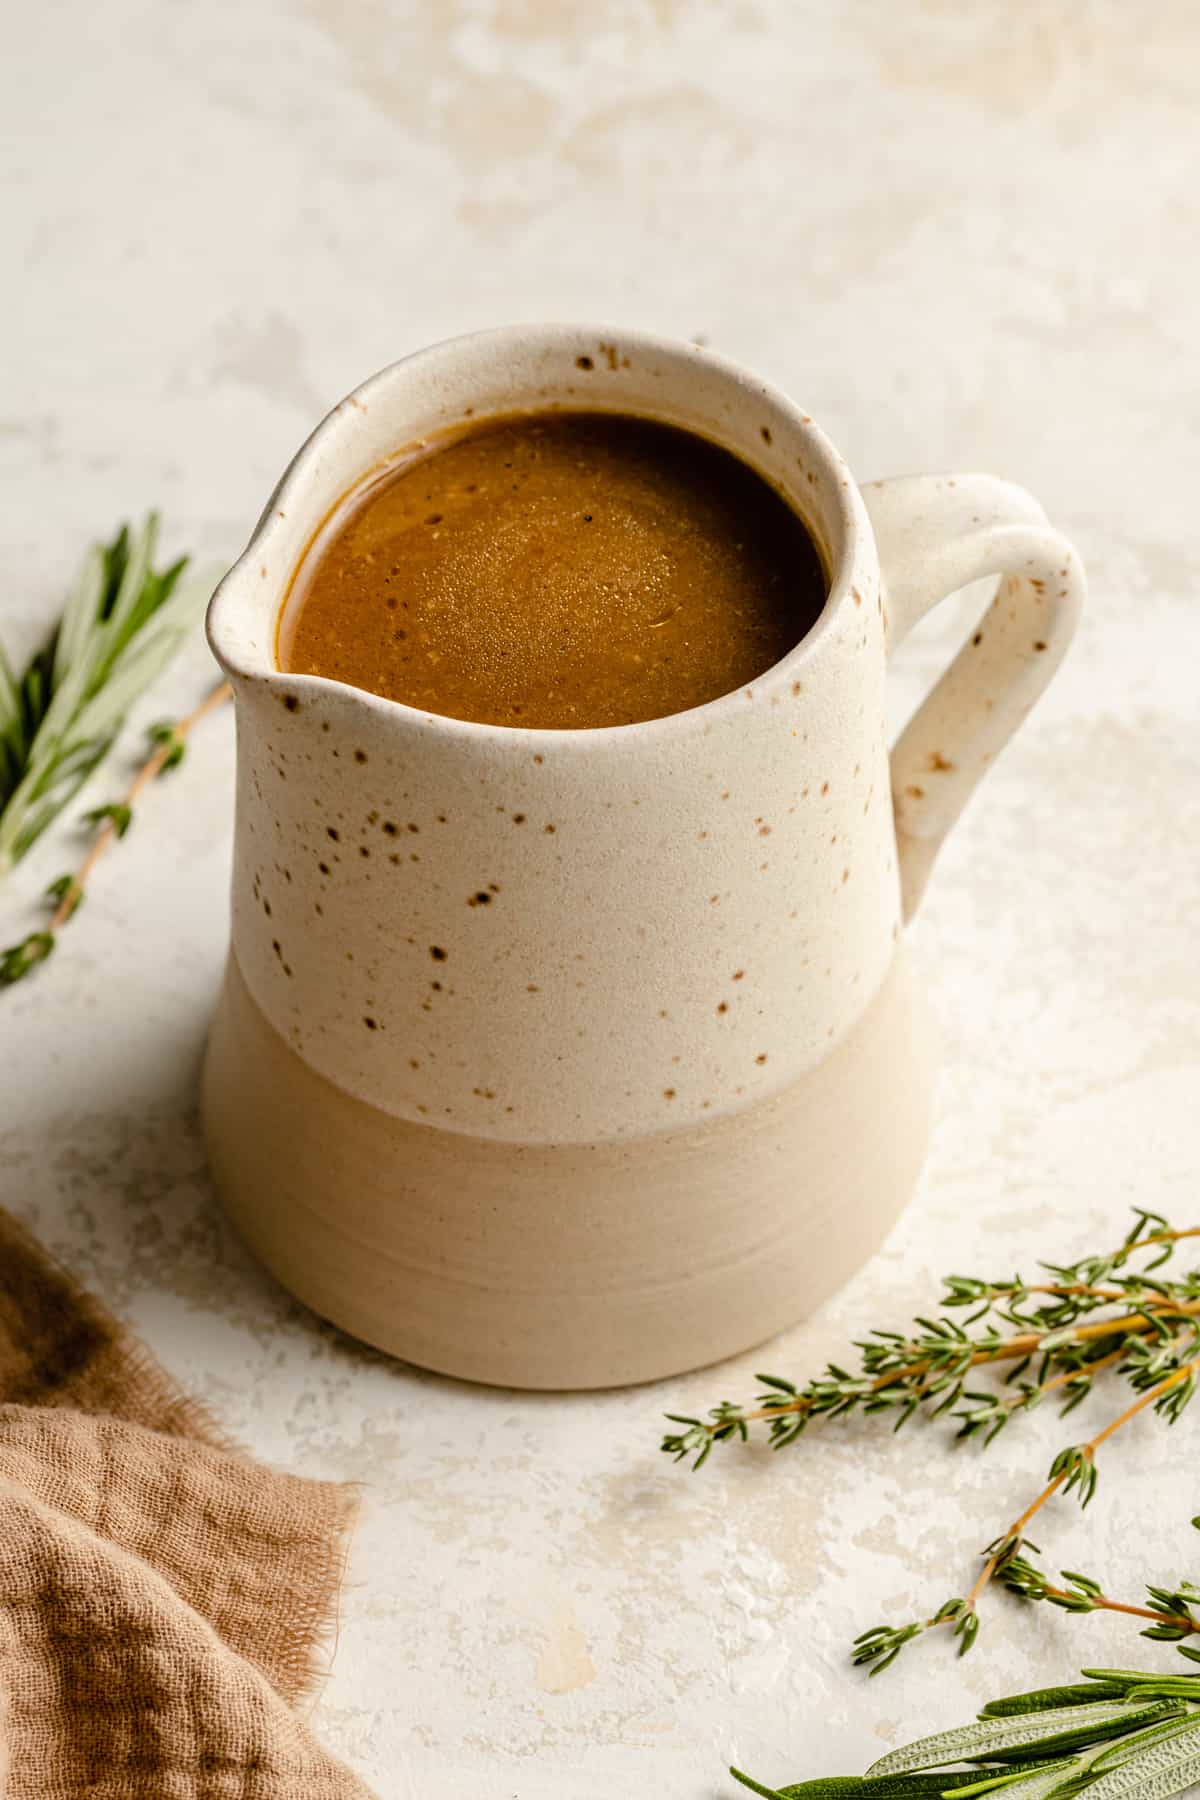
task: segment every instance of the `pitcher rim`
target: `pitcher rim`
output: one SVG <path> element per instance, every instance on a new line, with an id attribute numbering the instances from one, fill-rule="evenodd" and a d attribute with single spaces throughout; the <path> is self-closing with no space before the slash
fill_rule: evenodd
<path id="1" fill-rule="evenodd" d="M 301 695 L 350 694 L 373 711 L 399 718 L 409 727 L 489 742 L 501 741 L 527 748 L 580 748 L 627 741 L 630 734 L 661 736 L 711 727 L 743 705 L 748 687 L 756 696 L 796 677 L 818 654 L 851 597 L 863 541 L 874 541 L 859 486 L 830 437 L 787 394 L 736 360 L 694 343 L 638 329 L 562 321 L 489 327 L 437 340 L 389 363 L 351 390 L 324 415 L 298 448 L 276 484 L 243 550 L 214 591 L 206 613 L 206 637 L 213 655 L 230 681 L 257 681 Z M 450 362 L 465 351 L 527 347 L 530 340 L 566 350 L 607 341 L 649 355 L 701 364 L 780 419 L 804 441 L 809 463 L 833 498 L 833 515 L 841 543 L 828 553 L 831 568 L 825 600 L 816 621 L 783 657 L 746 683 L 693 707 L 646 720 L 603 726 L 544 727 L 503 725 L 429 712 L 328 676 L 284 670 L 275 661 L 274 641 L 283 600 L 273 585 L 271 650 L 256 662 L 237 656 L 223 641 L 235 604 L 245 599 L 251 565 L 278 548 L 285 512 L 302 499 L 314 460 L 349 412 L 365 413 L 421 363 Z M 682 426 L 737 456 L 784 498 L 816 542 L 817 535 L 793 487 L 781 484 L 751 455 L 731 445 L 718 420 L 704 427 Z M 569 408 L 652 418 L 663 414 L 635 405 L 579 404 L 573 397 Z M 380 460 L 360 466 L 334 507 L 354 491 Z M 289 587 L 305 551 L 288 560 L 285 587 Z M 541 410 L 565 410 L 561 402 L 549 402 Z M 480 425 L 499 412 L 479 414 Z"/>

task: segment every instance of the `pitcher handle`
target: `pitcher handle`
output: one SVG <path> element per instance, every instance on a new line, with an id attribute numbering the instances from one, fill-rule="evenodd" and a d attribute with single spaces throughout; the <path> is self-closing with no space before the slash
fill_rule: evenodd
<path id="1" fill-rule="evenodd" d="M 903 730 L 891 755 L 891 775 L 904 920 L 914 915 L 939 848 L 989 764 L 1020 724 L 1057 669 L 1074 633 L 1085 593 L 1084 569 L 1071 543 L 1049 525 L 1042 507 L 1022 488 L 986 474 L 902 477 L 866 485 L 862 490 L 878 547 L 890 648 L 895 646 L 937 602 L 976 579 L 993 573 L 1001 577 L 994 599 L 980 623 Z"/>

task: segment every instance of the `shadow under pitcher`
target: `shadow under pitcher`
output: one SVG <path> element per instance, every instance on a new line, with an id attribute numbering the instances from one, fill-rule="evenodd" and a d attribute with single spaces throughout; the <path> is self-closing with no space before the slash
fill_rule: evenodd
<path id="1" fill-rule="evenodd" d="M 987 475 L 904 478 L 860 487 L 812 419 L 759 379 L 709 352 L 642 334 L 558 325 L 513 327 L 438 344 L 385 369 L 338 406 L 299 451 L 209 611 L 209 642 L 236 691 L 238 762 L 231 953 L 203 1074 L 207 1142 L 222 1201 L 249 1246 L 299 1299 L 349 1332 L 407 1360 L 463 1378 L 531 1388 L 585 1388 L 643 1381 L 709 1363 L 763 1340 L 810 1312 L 877 1248 L 912 1192 L 928 1138 L 934 1065 L 931 1031 L 902 943 L 940 844 L 985 769 L 1045 687 L 1071 640 L 1085 587 L 1079 559 L 1028 493 Z M 663 718 L 591 729 L 524 729 L 439 716 L 323 676 L 283 671 L 276 651 L 280 612 L 307 547 L 347 494 L 400 451 L 458 427 L 553 407 L 636 415 L 699 434 L 754 468 L 801 517 L 823 560 L 829 593 L 815 624 L 779 662 L 736 692 Z M 889 753 L 884 694 L 888 652 L 944 596 L 989 573 L 1001 578 L 991 607 Z"/>

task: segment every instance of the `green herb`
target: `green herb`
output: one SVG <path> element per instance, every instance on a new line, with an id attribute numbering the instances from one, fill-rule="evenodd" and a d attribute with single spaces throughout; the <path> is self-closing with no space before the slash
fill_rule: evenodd
<path id="1" fill-rule="evenodd" d="M 1093 1577 L 1073 1571 L 1062 1570 L 1059 1586 L 1025 1556 L 1014 1556 L 1004 1565 L 999 1577 L 1007 1588 L 1026 1600 L 1046 1602 L 1071 1613 L 1084 1614 L 1104 1610 L 1152 1622 L 1141 1634 L 1150 1640 L 1175 1643 L 1181 1655 L 1200 1663 L 1200 1650 L 1184 1641 L 1200 1634 L 1200 1587 L 1186 1579 L 1173 1587 L 1147 1584 L 1148 1605 L 1130 1603 L 1110 1597 Z"/>
<path id="2" fill-rule="evenodd" d="M 826 1778 L 769 1788 L 735 1769 L 730 1772 L 749 1790 L 770 1800 L 916 1800 L 916 1796 L 997 1796 L 999 1800 L 1067 1800 L 1084 1793 L 1092 1800 L 1169 1800 L 1200 1781 L 1200 1675 L 1163 1676 L 1141 1671 L 1084 1669 L 1084 1683 L 1012 1696 L 988 1704 L 974 1724 L 928 1737 L 884 1756 L 861 1778 Z"/>
<path id="3" fill-rule="evenodd" d="M 0 987 L 13 985 L 32 972 L 35 967 L 49 957 L 55 946 L 55 935 L 44 929 L 29 934 L 21 941 L 0 952 Z"/>
<path id="4" fill-rule="evenodd" d="M 84 815 L 84 820 L 98 829 L 78 869 L 54 879 L 46 889 L 46 898 L 55 904 L 48 926 L 0 953 L 0 988 L 11 986 L 28 976 L 53 952 L 61 928 L 74 916 L 85 896 L 87 884 L 96 864 L 110 845 L 125 836 L 133 820 L 135 803 L 144 787 L 178 765 L 184 754 L 186 741 L 194 727 L 231 697 L 230 684 L 222 682 L 187 716 L 171 725 L 151 727 L 148 736 L 153 748 L 136 771 L 122 799 L 99 806 Z"/>
<path id="5" fill-rule="evenodd" d="M 187 557 L 158 572 L 152 568 L 159 520 L 152 512 L 138 532 L 123 526 L 111 543 L 90 550 L 51 641 L 36 654 L 19 680 L 0 647 L 0 879 L 23 856 L 107 754 L 129 708 L 167 664 L 199 618 L 213 585 L 212 576 L 189 574 Z"/>
<path id="6" fill-rule="evenodd" d="M 1098 1485 L 1097 1453 L 1131 1418 L 1151 1407 L 1169 1424 L 1176 1421 L 1194 1394 L 1200 1366 L 1200 1270 L 1169 1278 L 1161 1273 L 1179 1241 L 1200 1236 L 1200 1226 L 1176 1231 L 1159 1215 L 1141 1209 L 1128 1236 L 1116 1249 L 1066 1265 L 1042 1264 L 1043 1281 L 949 1276 L 938 1318 L 918 1317 L 909 1333 L 877 1329 L 857 1345 L 860 1365 L 854 1373 L 834 1363 L 803 1387 L 777 1376 L 759 1375 L 765 1390 L 750 1407 L 722 1402 L 701 1417 L 667 1415 L 680 1429 L 663 1438 L 662 1450 L 699 1468 L 717 1444 L 748 1439 L 752 1427 L 762 1425 L 776 1450 L 795 1443 L 815 1419 L 845 1416 L 854 1411 L 889 1417 L 897 1429 L 915 1416 L 951 1415 L 961 1438 L 976 1438 L 985 1446 L 1019 1416 L 1054 1398 L 1068 1414 L 1089 1394 L 1098 1377 L 1123 1378 L 1137 1397 L 1090 1439 L 1060 1450 L 1038 1495 L 983 1551 L 983 1569 L 967 1594 L 946 1600 L 930 1615 L 905 1624 L 873 1626 L 855 1641 L 854 1661 L 879 1673 L 913 1640 L 933 1627 L 949 1626 L 962 1654 L 972 1647 L 979 1629 L 978 1601 L 989 1583 L 1016 1565 L 1028 1569 L 1026 1527 L 1051 1498 L 1062 1491 L 1088 1505 Z M 979 1371 L 1008 1366 L 1004 1382 L 988 1389 L 971 1385 Z M 971 1309 L 963 1324 L 948 1315 L 952 1309 Z"/>
<path id="7" fill-rule="evenodd" d="M 131 825 L 133 816 L 131 806 L 124 802 L 110 802 L 92 809 L 83 815 L 83 822 L 96 826 L 111 824 L 114 835 L 118 838 L 124 837 Z"/>

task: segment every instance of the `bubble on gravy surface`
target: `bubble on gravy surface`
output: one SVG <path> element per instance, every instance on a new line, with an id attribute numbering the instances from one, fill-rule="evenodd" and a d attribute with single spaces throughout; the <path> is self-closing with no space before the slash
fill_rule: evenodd
<path id="1" fill-rule="evenodd" d="M 813 626 L 825 602 L 826 582 L 820 559 L 801 519 L 766 481 L 731 453 L 687 431 L 623 414 L 561 411 L 506 416 L 432 441 L 348 496 L 301 562 L 282 616 L 277 657 L 283 670 L 327 676 L 435 714 L 519 728 L 589 728 L 628 724 L 684 711 L 750 683 L 783 657 Z"/>

